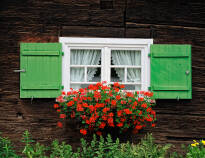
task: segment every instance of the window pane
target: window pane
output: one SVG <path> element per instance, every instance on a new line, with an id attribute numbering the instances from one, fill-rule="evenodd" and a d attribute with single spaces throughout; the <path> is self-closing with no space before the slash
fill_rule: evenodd
<path id="1" fill-rule="evenodd" d="M 124 68 L 111 68 L 111 82 L 124 82 Z"/>
<path id="2" fill-rule="evenodd" d="M 135 68 L 127 68 L 127 82 L 140 82 L 141 80 L 141 69 Z"/>
<path id="3" fill-rule="evenodd" d="M 85 76 L 84 72 L 84 68 L 75 68 L 73 67 L 69 70 L 71 70 L 70 73 L 70 78 L 71 82 L 83 82 L 84 80 L 84 74 Z"/>
<path id="4" fill-rule="evenodd" d="M 112 57 L 111 66 L 112 64 L 115 65 L 125 65 L 140 66 L 141 64 L 141 51 L 137 50 L 112 50 L 111 53 L 111 59 Z"/>
<path id="5" fill-rule="evenodd" d="M 101 50 L 85 49 L 71 49 L 70 61 L 71 65 L 101 65 L 100 58 L 101 60 Z"/>
<path id="6" fill-rule="evenodd" d="M 80 88 L 86 88 L 90 85 L 88 84 L 72 84 L 71 83 L 70 88 L 76 89 L 74 90 L 78 90 Z"/>
<path id="7" fill-rule="evenodd" d="M 141 90 L 141 85 L 126 85 L 125 83 L 125 87 L 124 90 Z"/>
<path id="8" fill-rule="evenodd" d="M 87 68 L 87 81 L 90 82 L 100 82 L 101 80 L 101 68 Z"/>

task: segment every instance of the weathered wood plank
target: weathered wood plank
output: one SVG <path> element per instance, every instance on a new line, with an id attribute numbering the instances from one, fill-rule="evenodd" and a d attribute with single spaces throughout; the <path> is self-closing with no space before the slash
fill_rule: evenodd
<path id="1" fill-rule="evenodd" d="M 19 25 L 17 24 L 28 26 L 26 25 L 37 24 L 35 25 L 40 24 L 55 26 L 72 25 L 76 26 L 78 25 L 80 26 L 85 25 L 90 26 L 88 25 L 99 26 L 123 26 L 124 24 L 124 12 L 121 10 L 105 10 L 97 9 L 93 10 L 85 9 L 76 9 L 70 8 L 64 5 L 61 5 L 57 6 L 47 6 L 47 9 L 41 8 L 36 8 L 32 6 L 28 6 L 26 9 L 24 8 L 23 12 L 19 12 L 19 10 L 15 9 L 10 10 L 2 11 L 2 14 L 0 16 L 0 20 L 2 20 L 2 22 L 7 23 L 13 24 L 15 21 L 15 25 Z"/>
<path id="2" fill-rule="evenodd" d="M 62 29 L 61 36 L 68 36 L 85 37 L 117 37 L 121 38 L 124 37 L 124 28 L 108 27 L 96 27 L 88 26 L 90 27 L 84 26 L 63 26 Z"/>
<path id="3" fill-rule="evenodd" d="M 171 2 L 173 1 L 163 1 L 159 2 L 153 1 L 138 1 L 129 0 L 127 1 L 126 18 L 126 22 L 132 22 L 144 24 L 165 24 L 170 25 L 189 26 L 193 26 L 204 27 L 205 25 L 205 13 L 204 9 L 205 7 L 205 3 L 201 3 L 196 1 L 189 1 L 185 2 L 177 1 Z"/>

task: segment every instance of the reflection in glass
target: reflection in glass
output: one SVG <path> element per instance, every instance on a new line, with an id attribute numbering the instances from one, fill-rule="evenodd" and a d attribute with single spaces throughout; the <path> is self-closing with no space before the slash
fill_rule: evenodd
<path id="1" fill-rule="evenodd" d="M 111 82 L 124 82 L 124 68 L 111 68 Z"/>
<path id="2" fill-rule="evenodd" d="M 100 82 L 101 80 L 101 68 L 100 67 L 98 68 L 89 68 L 88 66 L 87 71 L 87 81 L 90 82 Z"/>

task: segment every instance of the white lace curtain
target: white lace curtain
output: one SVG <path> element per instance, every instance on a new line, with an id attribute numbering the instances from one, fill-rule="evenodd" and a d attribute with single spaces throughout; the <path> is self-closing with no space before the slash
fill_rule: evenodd
<path id="1" fill-rule="evenodd" d="M 130 50 L 112 50 L 111 53 L 111 55 L 113 62 L 114 65 L 125 65 L 140 66 L 141 64 L 141 55 L 140 51 Z M 140 69 L 134 68 L 127 68 L 127 81 L 130 82 L 139 82 L 141 78 L 141 73 Z M 120 68 L 115 68 L 115 70 L 121 81 L 124 82 L 124 69 Z"/>
<path id="2" fill-rule="evenodd" d="M 77 49 L 75 50 L 71 50 L 71 56 L 70 61 L 71 65 L 98 65 L 100 61 L 101 55 L 100 50 L 90 50 L 86 49 L 86 50 L 81 49 Z M 71 76 L 71 81 L 76 82 L 83 82 L 84 80 L 84 67 L 79 68 L 73 67 L 71 67 L 70 78 Z M 97 70 L 97 68 L 88 68 L 87 71 L 87 81 L 91 81 L 94 76 Z M 76 87 L 79 88 L 79 87 L 80 86 Z"/>

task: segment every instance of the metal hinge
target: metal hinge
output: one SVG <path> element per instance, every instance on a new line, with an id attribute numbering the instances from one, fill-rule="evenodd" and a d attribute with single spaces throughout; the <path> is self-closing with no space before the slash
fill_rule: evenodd
<path id="1" fill-rule="evenodd" d="M 64 86 L 62 84 L 61 89 L 64 89 Z"/>
<path id="2" fill-rule="evenodd" d="M 151 53 L 148 53 L 148 57 L 151 57 Z"/>
<path id="3" fill-rule="evenodd" d="M 151 91 L 151 87 L 148 87 L 148 90 Z"/>
<path id="4" fill-rule="evenodd" d="M 62 53 L 62 56 L 64 56 L 64 52 L 60 52 Z"/>

